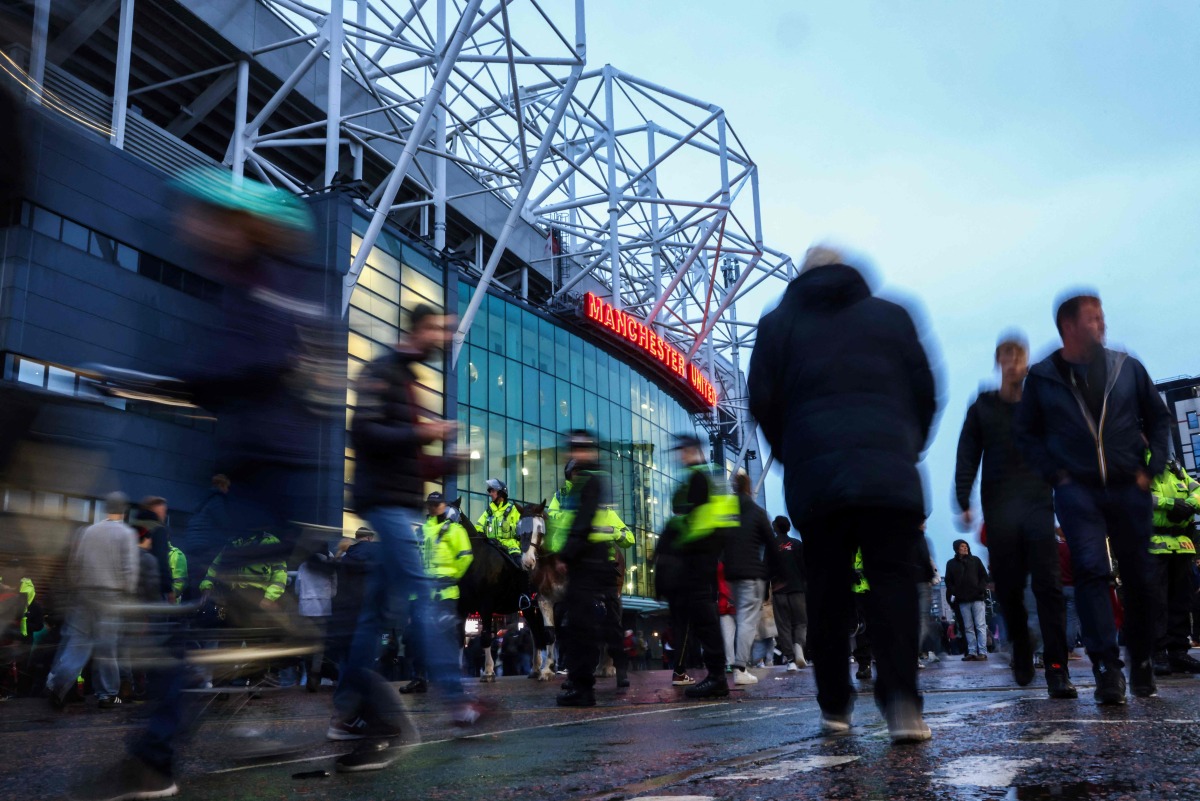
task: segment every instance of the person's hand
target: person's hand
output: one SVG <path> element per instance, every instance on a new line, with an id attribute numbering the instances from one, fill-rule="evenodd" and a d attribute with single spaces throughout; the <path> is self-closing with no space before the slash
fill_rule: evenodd
<path id="1" fill-rule="evenodd" d="M 432 441 L 448 441 L 454 439 L 457 434 L 458 426 L 457 421 L 445 420 L 436 420 L 421 424 Z"/>
<path id="2" fill-rule="evenodd" d="M 1149 492 L 1151 479 L 1149 475 L 1143 470 L 1139 470 L 1135 480 L 1139 489 L 1144 492 Z"/>
<path id="3" fill-rule="evenodd" d="M 962 511 L 958 518 L 958 529 L 962 532 L 968 532 L 971 530 L 974 519 L 973 512 L 969 508 Z"/>
<path id="4" fill-rule="evenodd" d="M 263 610 L 270 610 L 276 608 L 276 602 L 272 600 L 265 597 L 259 602 L 259 608 Z"/>

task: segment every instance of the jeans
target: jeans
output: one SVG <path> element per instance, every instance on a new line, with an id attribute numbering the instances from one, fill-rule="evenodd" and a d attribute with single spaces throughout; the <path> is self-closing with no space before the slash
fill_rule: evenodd
<path id="1" fill-rule="evenodd" d="M 1075 589 L 1073 585 L 1063 586 L 1063 591 L 1066 614 L 1066 639 L 1068 651 L 1074 651 L 1080 638 L 1081 628 L 1075 598 Z"/>
<path id="2" fill-rule="evenodd" d="M 361 714 L 369 703 L 382 634 L 390 618 L 412 597 L 411 621 L 431 680 L 449 698 L 458 698 L 463 692 L 459 674 L 457 649 L 445 633 L 452 627 L 457 628 L 457 620 L 451 606 L 432 602 L 433 583 L 426 575 L 422 562 L 418 533 L 421 517 L 419 511 L 402 507 L 378 507 L 369 510 L 363 515 L 379 537 L 378 559 L 369 576 L 346 667 L 334 696 L 334 706 L 345 721 Z"/>
<path id="3" fill-rule="evenodd" d="M 736 650 L 736 637 L 737 627 L 735 614 L 722 614 L 719 618 L 724 647 L 727 660 L 735 654 Z"/>
<path id="4" fill-rule="evenodd" d="M 886 710 L 894 706 L 919 705 L 917 689 L 918 622 L 917 584 L 928 572 L 928 557 L 923 555 L 922 515 L 911 511 L 880 508 L 849 508 L 805 523 L 803 528 L 805 547 L 809 620 L 808 641 L 814 664 L 818 704 L 825 713 L 844 715 L 852 709 L 854 693 L 848 670 L 850 651 L 850 617 L 854 612 L 854 556 L 861 546 L 865 574 L 871 588 L 864 601 L 878 668 L 875 701 Z"/>
<path id="5" fill-rule="evenodd" d="M 733 580 L 729 582 L 735 613 L 736 624 L 735 645 L 730 661 L 734 667 L 745 668 L 752 663 L 752 650 L 756 639 L 764 601 L 766 582 L 760 578 L 749 580 Z"/>
<path id="6" fill-rule="evenodd" d="M 64 627 L 64 634 L 47 680 L 47 688 L 55 697 L 62 698 L 75 683 L 90 658 L 93 664 L 93 683 L 97 697 L 103 699 L 117 696 L 119 688 L 118 647 L 120 624 L 116 611 L 109 607 L 118 600 L 117 594 L 103 591 L 90 591 L 89 595 L 81 600 L 69 614 Z"/>
<path id="7" fill-rule="evenodd" d="M 1148 550 L 1152 527 L 1151 496 L 1133 484 L 1098 489 L 1071 482 L 1055 488 L 1055 509 L 1070 550 L 1076 599 L 1084 646 L 1095 667 L 1104 662 L 1119 663 L 1120 655 L 1110 591 L 1111 568 L 1108 546 L 1120 566 L 1125 600 L 1124 638 L 1130 658 L 1136 665 L 1150 659 L 1154 627 L 1151 618 L 1149 588 L 1150 557 Z"/>
<path id="8" fill-rule="evenodd" d="M 980 655 L 985 654 L 987 650 L 987 638 L 986 605 L 984 601 L 976 601 L 972 602 L 959 602 L 957 605 L 963 620 L 964 633 L 966 638 L 967 648 L 966 653 Z"/>

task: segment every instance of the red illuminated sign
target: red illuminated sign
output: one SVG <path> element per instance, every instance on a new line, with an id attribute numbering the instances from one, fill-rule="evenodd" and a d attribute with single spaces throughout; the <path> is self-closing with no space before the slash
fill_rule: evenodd
<path id="1" fill-rule="evenodd" d="M 620 310 L 589 292 L 584 297 L 584 316 L 625 340 L 681 378 L 711 407 L 717 404 L 717 394 L 712 384 L 700 369 L 688 363 L 685 356 L 650 328 L 632 316 Z"/>

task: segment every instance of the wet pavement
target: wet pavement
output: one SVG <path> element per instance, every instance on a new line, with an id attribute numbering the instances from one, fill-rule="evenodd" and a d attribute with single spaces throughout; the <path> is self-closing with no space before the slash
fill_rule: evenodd
<path id="1" fill-rule="evenodd" d="M 553 703 L 559 681 L 543 684 L 520 677 L 469 687 L 498 711 L 467 733 L 452 728 L 434 693 L 407 699 L 422 742 L 399 747 L 394 764 L 379 773 L 336 774 L 332 762 L 353 744 L 325 742 L 331 694 L 327 687 L 314 696 L 298 688 L 278 690 L 243 704 L 239 695 L 212 702 L 180 750 L 178 776 L 184 799 L 584 799 L 594 801 L 670 798 L 674 801 L 780 799 L 1200 799 L 1200 677 L 1171 677 L 1160 680 L 1160 697 L 1102 709 L 1091 700 L 1092 679 L 1084 661 L 1070 664 L 1082 697 L 1076 701 L 1051 701 L 1041 687 L 1016 688 L 1002 659 L 965 664 L 953 658 L 921 672 L 932 742 L 896 747 L 889 744 L 885 728 L 868 695 L 860 696 L 851 733 L 831 738 L 819 734 L 811 670 L 788 674 L 781 668 L 755 671 L 761 681 L 720 701 L 686 702 L 665 671 L 634 673 L 630 689 L 616 690 L 612 679 L 599 681 L 595 709 L 557 709 Z M 56 714 L 42 700 L 15 700 L 0 705 L 0 797 L 26 800 L 64 798 L 71 779 L 96 775 L 119 758 L 123 741 L 139 729 L 137 706 L 102 713 L 91 703 Z M 270 740 L 290 744 L 289 754 L 250 760 L 250 746 Z M 212 697 L 193 693 L 193 703 Z"/>

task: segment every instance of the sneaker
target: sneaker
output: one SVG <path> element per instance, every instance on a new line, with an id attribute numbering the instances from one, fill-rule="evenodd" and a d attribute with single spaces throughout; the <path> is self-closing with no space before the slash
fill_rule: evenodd
<path id="1" fill-rule="evenodd" d="M 1140 698 L 1150 698 L 1158 695 L 1152 662 L 1149 658 L 1131 664 L 1129 685 L 1134 696 Z"/>
<path id="2" fill-rule="evenodd" d="M 694 686 L 686 689 L 684 694 L 688 697 L 696 699 L 726 697 L 730 691 L 726 677 L 722 674 L 710 674 L 703 680 Z"/>
<path id="3" fill-rule="evenodd" d="M 855 673 L 855 677 L 859 680 L 863 681 L 867 681 L 871 680 L 872 676 L 871 666 L 869 662 L 868 663 L 862 664 Z"/>
<path id="4" fill-rule="evenodd" d="M 753 685 L 758 683 L 758 678 L 748 670 L 743 668 L 739 668 L 734 671 L 733 682 L 735 686 Z"/>
<path id="5" fill-rule="evenodd" d="M 916 704 L 896 702 L 887 712 L 886 716 L 888 723 L 889 735 L 893 744 L 913 743 L 931 740 L 932 732 L 924 722 L 922 714 Z"/>
<path id="6" fill-rule="evenodd" d="M 461 728 L 469 727 L 474 725 L 487 714 L 487 709 L 482 702 L 474 701 L 468 701 L 459 706 L 452 716 L 452 724 Z"/>
<path id="7" fill-rule="evenodd" d="M 1064 666 L 1053 663 L 1046 670 L 1047 691 L 1050 698 L 1068 700 L 1075 699 L 1079 696 L 1077 689 L 1070 680 L 1068 672 Z"/>
<path id="8" fill-rule="evenodd" d="M 1035 664 L 1033 660 L 1027 660 L 1014 658 L 1012 665 L 1012 671 L 1014 679 L 1017 685 L 1023 687 L 1028 686 L 1033 680 L 1035 676 Z"/>
<path id="9" fill-rule="evenodd" d="M 696 684 L 696 681 L 686 673 L 679 673 L 677 672 L 672 674 L 672 686 L 687 686 Z"/>
<path id="10" fill-rule="evenodd" d="M 1166 676 L 1172 673 L 1171 664 L 1165 651 L 1154 652 L 1152 659 L 1152 665 L 1155 676 Z"/>
<path id="11" fill-rule="evenodd" d="M 566 707 L 594 707 L 596 703 L 593 689 L 589 688 L 583 689 L 573 689 L 559 693 L 556 699 L 556 705 Z"/>
<path id="12" fill-rule="evenodd" d="M 968 662 L 977 661 L 976 655 L 968 653 L 963 656 L 961 661 Z"/>
<path id="13" fill-rule="evenodd" d="M 70 797 L 76 801 L 120 801 L 164 798 L 178 795 L 179 789 L 170 774 L 161 772 L 136 757 L 127 757 L 114 768 L 89 781 L 86 785 L 71 792 Z"/>
<path id="14" fill-rule="evenodd" d="M 98 709 L 108 710 L 121 705 L 124 703 L 120 697 L 121 696 L 112 696 L 99 699 L 98 704 Z"/>
<path id="15" fill-rule="evenodd" d="M 1169 667 L 1173 672 L 1193 674 L 1200 673 L 1200 661 L 1184 652 L 1170 654 L 1168 661 Z"/>
<path id="16" fill-rule="evenodd" d="M 984 652 L 976 655 L 976 661 L 987 661 L 989 657 L 988 658 L 988 653 Z"/>
<path id="17" fill-rule="evenodd" d="M 332 741 L 349 741 L 365 739 L 368 735 L 368 724 L 363 718 L 357 717 L 350 721 L 335 720 L 330 723 L 326 733 L 326 739 Z"/>
<path id="18" fill-rule="evenodd" d="M 1044 662 L 1044 658 L 1043 654 L 1039 653 L 1034 655 L 1033 661 L 1033 665 L 1035 669 L 1044 669 L 1045 666 Z"/>
<path id="19" fill-rule="evenodd" d="M 800 669 L 794 661 L 793 662 L 789 662 L 786 668 L 786 672 L 796 672 Z"/>
<path id="20" fill-rule="evenodd" d="M 926 665 L 922 660 L 918 659 L 917 664 L 917 669 L 920 670 L 926 669 Z"/>
<path id="21" fill-rule="evenodd" d="M 1096 703 L 1102 705 L 1124 705 L 1126 701 L 1126 681 L 1122 670 L 1123 664 L 1118 660 L 1101 662 L 1093 668 L 1096 684 L 1094 695 Z"/>
<path id="22" fill-rule="evenodd" d="M 399 688 L 399 692 L 403 694 L 424 693 L 428 692 L 428 682 L 424 679 L 417 678 L 411 681 L 403 687 Z"/>
<path id="23" fill-rule="evenodd" d="M 630 687 L 630 681 L 628 677 L 628 672 L 625 670 L 618 670 L 616 674 L 616 684 L 617 688 L 626 688 Z"/>
<path id="24" fill-rule="evenodd" d="M 396 751 L 391 748 L 389 742 L 385 740 L 374 740 L 362 743 L 351 752 L 338 758 L 335 762 L 337 772 L 362 772 L 386 769 L 395 759 Z"/>
<path id="25" fill-rule="evenodd" d="M 831 735 L 847 733 L 850 729 L 852 724 L 852 713 L 838 714 L 823 712 L 821 714 L 820 725 L 822 733 Z"/>

